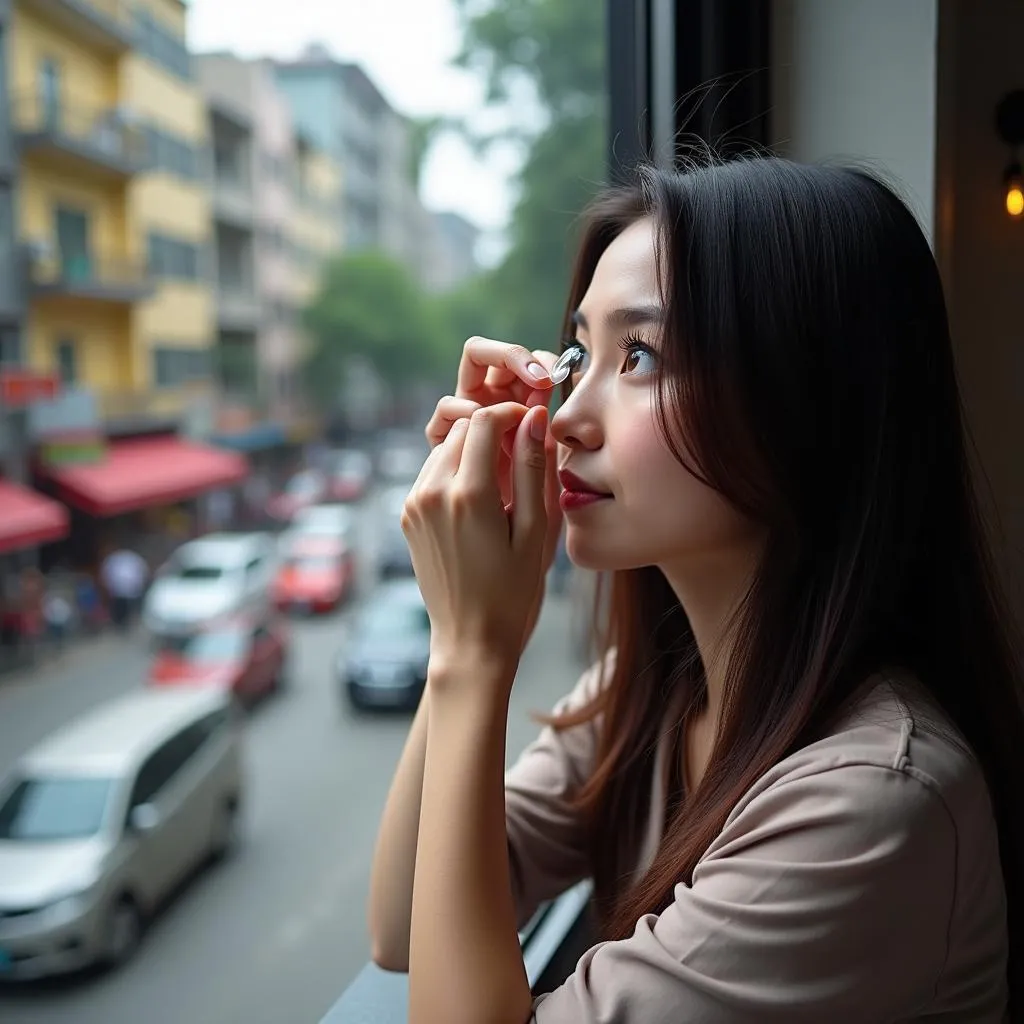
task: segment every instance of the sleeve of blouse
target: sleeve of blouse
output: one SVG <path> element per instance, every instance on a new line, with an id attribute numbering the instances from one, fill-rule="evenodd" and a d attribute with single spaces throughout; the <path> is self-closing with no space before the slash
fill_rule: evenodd
<path id="1" fill-rule="evenodd" d="M 598 725 L 592 721 L 559 732 L 546 725 L 505 774 L 505 803 L 511 883 L 516 907 L 518 927 L 522 928 L 542 902 L 555 897 L 590 873 L 583 829 L 569 803 L 592 772 Z M 553 708 L 555 713 L 584 706 L 597 694 L 602 675 L 596 665 L 583 674 L 574 689 Z"/>
<path id="2" fill-rule="evenodd" d="M 956 834 L 952 819 L 939 795 L 913 776 L 883 766 L 855 763 L 773 783 L 737 811 L 694 872 L 692 885 L 677 884 L 674 901 L 662 914 L 641 917 L 630 939 L 598 944 L 582 956 L 574 972 L 558 990 L 535 1000 L 532 1024 L 863 1024 L 907 1019 L 932 996 L 945 960 L 955 886 Z"/>

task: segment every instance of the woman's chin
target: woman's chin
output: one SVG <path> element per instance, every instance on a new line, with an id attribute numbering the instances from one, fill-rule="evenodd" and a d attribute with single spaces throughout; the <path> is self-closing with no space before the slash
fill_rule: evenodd
<path id="1" fill-rule="evenodd" d="M 569 529 L 566 539 L 566 552 L 573 565 L 580 569 L 597 572 L 610 572 L 635 568 L 644 563 L 628 557 L 628 553 L 611 549 L 608 546 L 589 542 L 590 538 L 585 539 L 573 536 L 573 531 Z"/>

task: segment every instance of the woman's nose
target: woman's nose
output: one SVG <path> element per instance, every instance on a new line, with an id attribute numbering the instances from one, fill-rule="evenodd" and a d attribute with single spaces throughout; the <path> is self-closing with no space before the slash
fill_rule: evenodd
<path id="1" fill-rule="evenodd" d="M 552 435 L 557 442 L 571 448 L 583 448 L 592 450 L 601 447 L 603 434 L 599 417 L 593 403 L 593 396 L 587 395 L 585 386 L 578 386 L 571 393 L 552 418 L 550 426 Z"/>

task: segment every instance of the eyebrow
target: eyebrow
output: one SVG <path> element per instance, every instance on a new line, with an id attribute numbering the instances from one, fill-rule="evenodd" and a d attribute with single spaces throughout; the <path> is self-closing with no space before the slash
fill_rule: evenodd
<path id="1" fill-rule="evenodd" d="M 664 309 L 659 305 L 649 304 L 630 307 L 624 307 L 613 310 L 604 317 L 604 322 L 610 329 L 651 324 L 661 324 L 664 319 Z M 590 331 L 590 326 L 586 317 L 580 309 L 576 309 L 572 314 L 571 318 L 574 325 Z"/>

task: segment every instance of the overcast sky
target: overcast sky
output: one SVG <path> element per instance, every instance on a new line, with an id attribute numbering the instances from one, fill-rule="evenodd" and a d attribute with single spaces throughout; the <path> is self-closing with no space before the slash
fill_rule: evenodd
<path id="1" fill-rule="evenodd" d="M 451 0 L 192 0 L 190 7 L 190 45 L 195 52 L 228 49 L 242 56 L 295 57 L 312 41 L 321 41 L 340 59 L 360 62 L 396 110 L 413 115 L 444 114 L 464 116 L 480 111 L 482 91 L 476 76 L 447 66 L 459 47 L 460 37 L 457 18 Z M 456 210 L 486 229 L 499 232 L 507 222 L 512 198 L 508 181 L 516 161 L 510 152 L 496 153 L 483 163 L 459 140 L 445 137 L 436 145 L 425 169 L 422 197 L 429 208 Z"/>

